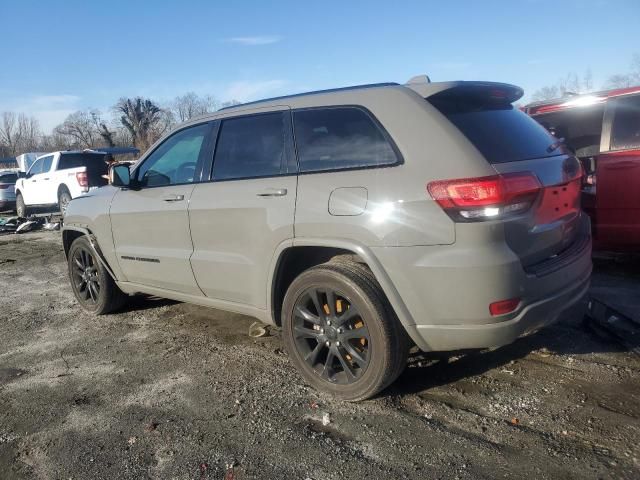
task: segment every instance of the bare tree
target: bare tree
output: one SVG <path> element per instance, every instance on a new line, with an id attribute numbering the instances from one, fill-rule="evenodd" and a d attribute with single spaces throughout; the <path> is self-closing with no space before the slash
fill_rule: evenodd
<path id="1" fill-rule="evenodd" d="M 36 150 L 41 137 L 41 133 L 37 119 L 23 114 L 16 114 L 13 112 L 4 112 L 2 116 L 2 122 L 0 125 L 0 144 L 4 145 L 4 149 L 14 156 L 20 153 Z"/>
<path id="2" fill-rule="evenodd" d="M 89 111 L 78 111 L 69 115 L 62 124 L 55 127 L 54 132 L 60 135 L 68 137 L 72 140 L 71 144 L 79 148 L 90 148 L 95 147 L 100 136 L 97 125 L 100 112 L 88 110 Z"/>
<path id="3" fill-rule="evenodd" d="M 138 97 L 133 99 L 127 98 L 121 98 L 114 108 L 116 112 L 120 114 L 120 121 L 129 133 L 133 144 L 142 151 L 146 150 L 157 138 L 160 135 L 170 127 L 171 122 L 167 120 L 167 114 L 151 100 Z"/>
<path id="4" fill-rule="evenodd" d="M 235 99 L 231 99 L 233 100 L 226 101 L 221 104 L 220 108 L 225 108 L 234 106 L 242 104 L 241 103 L 241 102 Z"/>
<path id="5" fill-rule="evenodd" d="M 587 69 L 581 79 L 575 72 L 570 72 L 564 77 L 558 80 L 555 84 L 543 87 L 533 93 L 532 98 L 535 101 L 541 101 L 559 98 L 572 94 L 577 94 L 586 93 L 593 90 L 593 77 L 590 69 Z"/>
<path id="6" fill-rule="evenodd" d="M 632 86 L 640 85 L 640 53 L 635 53 L 630 64 L 630 69 L 629 73 L 623 74 L 615 74 L 610 76 L 605 86 L 607 88 L 624 88 Z"/>
<path id="7" fill-rule="evenodd" d="M 19 137 L 17 117 L 14 112 L 3 112 L 2 117 L 2 123 L 0 126 L 0 141 L 11 155 L 15 156 L 17 151 L 18 143 L 20 139 Z"/>
<path id="8" fill-rule="evenodd" d="M 20 141 L 18 147 L 20 151 L 25 152 L 33 151 L 37 150 L 42 134 L 38 120 L 32 116 L 28 116 L 24 114 L 20 114 L 18 117 L 18 127 L 20 134 Z"/>
<path id="9" fill-rule="evenodd" d="M 176 97 L 171 103 L 170 108 L 171 112 L 174 116 L 176 121 L 182 123 L 195 117 L 216 111 L 218 108 L 218 102 L 213 96 L 198 96 L 195 92 L 190 92 L 184 95 Z"/>

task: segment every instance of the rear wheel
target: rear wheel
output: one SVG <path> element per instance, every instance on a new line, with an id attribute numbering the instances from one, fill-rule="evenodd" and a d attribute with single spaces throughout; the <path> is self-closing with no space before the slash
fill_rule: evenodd
<path id="1" fill-rule="evenodd" d="M 22 195 L 21 193 L 18 193 L 16 197 L 16 214 L 20 217 L 27 217 L 27 208 Z"/>
<path id="2" fill-rule="evenodd" d="M 370 398 L 393 382 L 405 366 L 409 347 L 406 334 L 388 306 L 382 290 L 373 277 L 363 271 L 366 267 L 344 262 L 322 264 L 307 270 L 294 280 L 286 294 L 283 306 L 283 334 L 285 345 L 293 362 L 307 381 L 317 389 L 329 392 L 342 400 L 355 401 Z"/>
<path id="3" fill-rule="evenodd" d="M 116 285 L 114 281 L 96 256 L 93 249 L 85 236 L 81 236 L 72 243 L 68 255 L 68 267 L 70 280 L 75 297 L 85 310 L 98 315 L 109 313 L 121 307 L 126 301 L 127 297 Z"/>
<path id="4" fill-rule="evenodd" d="M 65 213 L 69 203 L 72 199 L 71 195 L 67 188 L 65 187 L 60 189 L 58 196 L 58 203 L 59 209 L 62 215 L 66 214 Z"/>

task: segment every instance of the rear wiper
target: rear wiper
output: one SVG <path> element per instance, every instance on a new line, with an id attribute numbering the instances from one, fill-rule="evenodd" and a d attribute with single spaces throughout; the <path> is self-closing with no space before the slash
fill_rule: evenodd
<path id="1" fill-rule="evenodd" d="M 547 153 L 550 153 L 557 149 L 561 146 L 565 145 L 565 138 L 561 138 L 547 147 Z"/>

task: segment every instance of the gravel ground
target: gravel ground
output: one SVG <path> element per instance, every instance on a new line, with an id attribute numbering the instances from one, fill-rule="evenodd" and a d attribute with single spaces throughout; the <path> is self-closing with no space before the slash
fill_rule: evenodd
<path id="1" fill-rule="evenodd" d="M 499 350 L 449 355 L 414 355 L 401 379 L 378 398 L 357 404 L 340 403 L 307 387 L 291 366 L 275 330 L 271 336 L 253 340 L 246 334 L 252 320 L 244 316 L 142 296 L 121 313 L 100 317 L 89 316 L 77 306 L 68 283 L 59 232 L 0 236 L 0 479 L 266 479 L 525 478 L 640 478 L 640 358 L 593 334 L 582 323 L 582 308 L 574 308 L 556 325 Z M 640 276 L 637 270 L 624 273 L 605 265 L 606 275 Z M 331 418 L 328 426 L 321 424 L 325 413 Z"/>

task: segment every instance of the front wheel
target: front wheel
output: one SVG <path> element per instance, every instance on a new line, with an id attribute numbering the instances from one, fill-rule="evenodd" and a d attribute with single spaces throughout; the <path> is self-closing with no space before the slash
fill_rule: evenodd
<path id="1" fill-rule="evenodd" d="M 75 297 L 84 309 L 97 315 L 106 314 L 118 309 L 125 303 L 127 297 L 117 286 L 96 255 L 86 236 L 81 236 L 72 243 L 68 255 L 68 268 L 71 284 Z"/>
<path id="2" fill-rule="evenodd" d="M 22 195 L 21 193 L 18 193 L 16 197 L 16 214 L 20 217 L 26 218 L 27 216 L 27 208 Z"/>
<path id="3" fill-rule="evenodd" d="M 393 313 L 379 285 L 364 266 L 345 262 L 335 262 L 317 266 L 305 271 L 293 281 L 286 294 L 283 305 L 283 334 L 285 345 L 293 362 L 305 379 L 316 389 L 326 391 L 343 400 L 358 401 L 372 397 L 392 383 L 402 371 L 407 359 L 409 344 L 406 334 Z"/>

